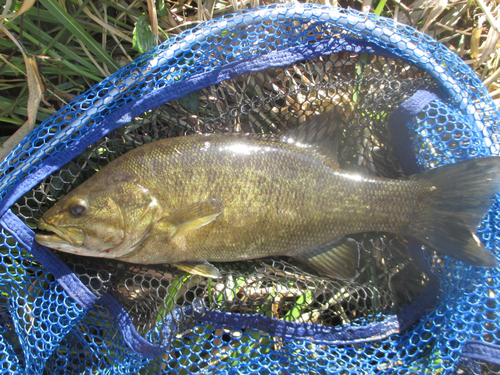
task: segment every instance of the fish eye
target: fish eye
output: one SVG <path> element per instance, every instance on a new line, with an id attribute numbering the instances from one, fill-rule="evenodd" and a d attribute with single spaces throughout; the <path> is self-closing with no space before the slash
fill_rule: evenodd
<path id="1" fill-rule="evenodd" d="M 86 201 L 82 199 L 78 199 L 71 203 L 68 209 L 71 215 L 72 216 L 76 218 L 80 217 L 86 214 L 87 210 L 87 205 Z"/>

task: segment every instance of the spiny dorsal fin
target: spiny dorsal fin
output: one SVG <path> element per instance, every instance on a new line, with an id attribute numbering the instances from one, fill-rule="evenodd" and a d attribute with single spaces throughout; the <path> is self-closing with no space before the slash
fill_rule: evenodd
<path id="1" fill-rule="evenodd" d="M 259 140 L 264 140 L 270 142 L 290 143 L 309 146 L 319 154 L 324 156 L 334 167 L 338 168 L 338 145 L 341 133 L 340 130 L 341 116 L 333 112 L 326 112 L 318 115 L 313 115 L 304 122 L 294 128 L 275 134 L 249 134 L 237 133 L 225 134 L 225 136 L 240 137 L 250 137 Z"/>
<path id="2" fill-rule="evenodd" d="M 198 202 L 179 209 L 172 213 L 168 218 L 168 222 L 172 224 L 176 229 L 173 235 L 174 238 L 188 233 L 212 222 L 223 211 L 223 206 L 221 201 L 214 199 L 209 199 L 204 201 Z"/>
<path id="3" fill-rule="evenodd" d="M 294 128 L 278 134 L 277 137 L 280 141 L 287 143 L 292 143 L 310 145 L 320 154 L 325 156 L 332 162 L 338 165 L 338 146 L 340 134 L 340 116 L 332 112 L 326 112 L 311 117 L 306 121 Z"/>

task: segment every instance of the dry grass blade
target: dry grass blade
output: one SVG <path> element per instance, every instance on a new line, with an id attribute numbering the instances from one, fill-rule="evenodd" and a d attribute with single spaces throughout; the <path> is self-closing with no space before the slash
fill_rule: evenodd
<path id="1" fill-rule="evenodd" d="M 155 4 L 156 3 L 152 0 L 147 0 L 148 12 L 150 18 L 151 24 L 151 28 L 154 36 L 157 41 L 158 41 L 158 23 L 157 12 Z"/>
<path id="2" fill-rule="evenodd" d="M 236 12 L 238 10 L 241 8 L 238 0 L 230 0 L 231 4 Z"/>
<path id="3" fill-rule="evenodd" d="M 26 124 L 28 128 L 27 130 L 30 131 L 35 127 L 36 116 L 41 99 L 42 99 L 43 87 L 42 81 L 41 81 L 36 61 L 34 57 L 28 57 L 24 55 L 26 60 L 25 61 L 27 69 L 27 79 L 29 91 L 28 108 L 28 120 Z"/>
<path id="4" fill-rule="evenodd" d="M 93 57 L 91 53 L 89 52 L 84 43 L 79 40 L 77 40 L 77 41 L 80 45 L 82 49 L 88 57 L 96 67 L 100 71 L 103 76 L 107 76 L 110 75 L 109 72 L 105 71 Z"/>
<path id="5" fill-rule="evenodd" d="M 496 31 L 500 33 L 500 22 L 497 21 L 494 17 L 486 3 L 482 0 L 476 0 L 477 3 L 480 7 L 484 13 L 490 24 Z M 492 3 L 495 4 L 495 2 Z"/>
<path id="6" fill-rule="evenodd" d="M 1 21 L 2 21 L 7 18 L 9 10 L 10 10 L 12 4 L 12 0 L 7 0 L 5 4 L 4 3 L 4 8 L 2 12 Z"/>
<path id="7" fill-rule="evenodd" d="M 432 9 L 424 25 L 420 31 L 425 32 L 429 27 L 436 19 L 445 9 L 448 5 L 448 0 L 438 0 L 437 2 L 432 5 Z"/>
<path id="8" fill-rule="evenodd" d="M 500 78 L 500 68 L 499 68 L 484 81 L 484 85 L 487 87 L 490 87 L 494 81 L 495 82 L 498 79 Z"/>
<path id="9" fill-rule="evenodd" d="M 12 20 L 16 18 L 27 11 L 32 8 L 36 0 L 24 0 L 21 6 L 17 12 L 8 14 L 2 14 L 0 18 L 0 22 L 3 22 L 4 19 L 7 19 Z M 5 5 L 4 12 L 5 13 L 10 9 L 11 1 L 7 1 Z"/>
<path id="10" fill-rule="evenodd" d="M 5 142 L 0 150 L 0 160 L 3 160 L 14 148 L 34 127 L 36 122 L 36 118 L 40 102 L 42 98 L 43 88 L 36 63 L 35 58 L 27 56 L 22 45 L 17 40 L 8 30 L 2 27 L 2 31 L 18 46 L 23 56 L 27 74 L 27 82 L 29 93 L 27 108 L 28 108 L 28 120 Z"/>
<path id="11" fill-rule="evenodd" d="M 486 41 L 483 46 L 482 49 L 481 55 L 476 65 L 480 65 L 490 58 L 490 54 L 494 51 L 498 42 L 500 38 L 500 33 L 493 28 L 490 28 Z"/>
<path id="12" fill-rule="evenodd" d="M 204 14 L 207 20 L 208 20 L 213 18 L 213 14 L 216 2 L 215 0 L 206 0 L 204 6 Z M 258 4 L 258 0 L 256 1 Z"/>
<path id="13" fill-rule="evenodd" d="M 11 68 L 13 72 L 19 72 L 24 74 L 25 73 L 21 71 L 6 58 L 1 54 L 0 55 L 0 59 L 7 65 Z"/>
<path id="14" fill-rule="evenodd" d="M 450 30 L 459 33 L 464 33 L 457 25 L 462 19 L 462 17 L 469 8 L 468 2 L 464 1 L 462 3 L 452 0 L 451 0 L 448 13 L 444 14 L 440 21 L 436 23 L 452 28 Z"/>
<path id="15" fill-rule="evenodd" d="M 116 28 L 106 23 L 93 14 L 89 8 L 87 7 L 83 7 L 83 12 L 95 22 L 111 33 L 116 35 L 118 37 L 131 43 L 133 42 L 132 39 L 123 32 Z M 79 0 L 80 6 L 82 6 L 83 5 L 83 1 Z"/>

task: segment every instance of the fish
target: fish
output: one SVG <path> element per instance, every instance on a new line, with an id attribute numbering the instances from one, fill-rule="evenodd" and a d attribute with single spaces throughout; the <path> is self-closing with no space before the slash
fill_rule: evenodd
<path id="1" fill-rule="evenodd" d="M 306 264 L 320 274 L 339 279 L 352 279 L 358 274 L 360 249 L 350 235 L 369 232 L 387 232 L 413 239 L 441 253 L 475 266 L 497 267 L 497 259 L 481 242 L 475 233 L 478 224 L 493 204 L 492 200 L 500 187 L 500 157 L 494 156 L 472 159 L 444 166 L 402 179 L 393 179 L 353 173 L 340 168 L 337 158 L 336 130 L 322 133 L 319 129 L 328 120 L 324 115 L 306 125 L 314 131 L 304 131 L 307 127 L 278 136 L 206 134 L 196 134 L 160 140 L 134 149 L 116 159 L 61 199 L 39 219 L 36 242 L 53 249 L 83 256 L 114 259 L 135 264 L 168 264 L 190 273 L 217 279 L 222 276 L 212 262 L 233 262 L 275 256 L 288 256 Z"/>

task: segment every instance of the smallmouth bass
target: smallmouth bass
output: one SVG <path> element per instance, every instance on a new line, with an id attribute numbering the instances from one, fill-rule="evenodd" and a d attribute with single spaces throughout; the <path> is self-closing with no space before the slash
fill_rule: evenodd
<path id="1" fill-rule="evenodd" d="M 462 261 L 484 267 L 495 267 L 498 261 L 480 242 L 474 233 L 479 222 L 492 204 L 491 200 L 500 189 L 500 156 L 474 159 L 428 171 L 406 180 L 399 180 L 359 175 L 339 169 L 335 158 L 310 145 L 255 136 L 232 136 L 212 134 L 169 138 L 139 147 L 121 156 L 67 195 L 46 212 L 38 225 L 39 229 L 54 232 L 50 235 L 36 234 L 37 243 L 62 251 L 85 256 L 108 258 L 139 264 L 172 264 L 185 271 L 209 277 L 220 277 L 219 271 L 209 262 L 229 262 L 273 256 L 291 256 L 315 268 L 319 273 L 342 279 L 354 277 L 359 263 L 359 251 L 356 243 L 345 238 L 351 234 L 376 231 L 393 233 L 413 238 L 434 249 Z"/>

